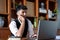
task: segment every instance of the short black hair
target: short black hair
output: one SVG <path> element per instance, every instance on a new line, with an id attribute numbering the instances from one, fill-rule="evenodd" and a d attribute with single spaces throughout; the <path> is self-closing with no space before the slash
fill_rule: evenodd
<path id="1" fill-rule="evenodd" d="M 25 10 L 27 10 L 27 7 L 23 5 L 18 5 L 16 8 L 16 12 L 22 9 Z"/>

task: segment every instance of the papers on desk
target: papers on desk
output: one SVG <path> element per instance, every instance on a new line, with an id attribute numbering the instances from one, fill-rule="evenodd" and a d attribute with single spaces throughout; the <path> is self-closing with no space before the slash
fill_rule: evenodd
<path id="1" fill-rule="evenodd" d="M 10 40 L 21 40 L 21 38 L 19 37 L 11 36 L 7 39 Z"/>
<path id="2" fill-rule="evenodd" d="M 21 38 L 8 38 L 8 40 L 21 40 Z"/>

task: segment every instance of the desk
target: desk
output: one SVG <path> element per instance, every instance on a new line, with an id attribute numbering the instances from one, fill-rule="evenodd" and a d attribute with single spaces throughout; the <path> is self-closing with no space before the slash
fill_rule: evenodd
<path id="1" fill-rule="evenodd" d="M 20 40 L 27 40 L 27 38 L 23 38 Z"/>

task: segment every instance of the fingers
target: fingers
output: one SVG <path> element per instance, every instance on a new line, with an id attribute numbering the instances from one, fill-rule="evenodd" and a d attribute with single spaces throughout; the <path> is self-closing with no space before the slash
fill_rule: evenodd
<path id="1" fill-rule="evenodd" d="M 19 20 L 21 21 L 25 21 L 25 18 L 23 16 L 19 16 Z"/>

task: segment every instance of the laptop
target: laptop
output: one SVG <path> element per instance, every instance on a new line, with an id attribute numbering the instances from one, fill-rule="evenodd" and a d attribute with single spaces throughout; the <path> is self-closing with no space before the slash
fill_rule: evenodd
<path id="1" fill-rule="evenodd" d="M 39 20 L 38 26 L 38 30 L 37 35 L 38 33 L 38 38 L 39 40 L 42 39 L 46 39 L 55 38 L 56 37 L 57 29 L 57 21 L 51 21 Z"/>

